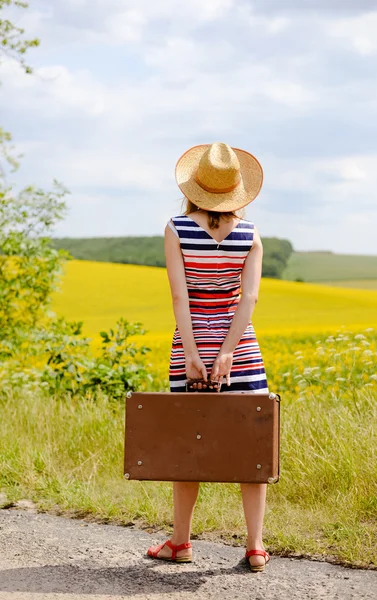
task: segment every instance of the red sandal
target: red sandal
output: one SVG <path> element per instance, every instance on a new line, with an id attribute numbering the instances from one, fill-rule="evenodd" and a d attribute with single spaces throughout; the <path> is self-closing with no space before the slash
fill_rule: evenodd
<path id="1" fill-rule="evenodd" d="M 192 548 L 192 544 L 190 542 L 178 545 L 174 545 L 169 539 L 163 543 L 157 546 L 153 546 L 148 549 L 147 555 L 153 558 L 180 563 L 187 563 L 192 562 L 192 557 L 185 556 L 177 557 L 177 552 L 182 550 Z M 159 557 L 158 554 L 165 545 L 169 547 L 172 551 L 172 557 Z"/>
<path id="2" fill-rule="evenodd" d="M 265 567 L 265 566 L 270 559 L 269 553 L 264 550 L 260 549 L 252 549 L 246 551 L 245 556 L 246 559 L 249 564 L 251 571 L 255 572 L 260 571 L 264 571 Z M 248 559 L 248 558 L 253 555 L 260 555 L 265 557 L 265 564 L 263 565 L 251 565 L 249 560 Z"/>

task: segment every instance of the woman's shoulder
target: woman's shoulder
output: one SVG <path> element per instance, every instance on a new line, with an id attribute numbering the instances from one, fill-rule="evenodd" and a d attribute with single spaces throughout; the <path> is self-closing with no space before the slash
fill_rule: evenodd
<path id="1" fill-rule="evenodd" d="M 177 229 L 179 226 L 180 219 L 184 218 L 186 216 L 182 215 L 178 215 L 170 217 L 166 224 L 166 225 L 170 227 L 175 234 L 179 237 L 179 235 Z"/>
<path id="2" fill-rule="evenodd" d="M 255 224 L 254 221 L 253 221 L 246 219 L 242 218 L 241 221 L 246 227 L 250 228 L 254 228 Z"/>

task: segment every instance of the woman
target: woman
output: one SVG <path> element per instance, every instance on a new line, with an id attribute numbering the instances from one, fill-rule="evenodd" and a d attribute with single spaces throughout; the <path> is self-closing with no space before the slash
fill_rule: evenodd
<path id="1" fill-rule="evenodd" d="M 165 255 L 176 323 L 171 350 L 169 376 L 171 392 L 185 392 L 187 379 L 199 378 L 223 383 L 219 391 L 254 393 L 268 392 L 267 379 L 261 354 L 250 318 L 258 298 L 263 252 L 260 237 L 253 223 L 243 218 L 241 209 L 257 197 L 263 181 L 263 171 L 258 161 L 248 152 L 232 148 L 223 142 L 192 147 L 179 160 L 176 167 L 176 182 L 185 196 L 183 214 L 170 220 L 165 229 Z M 154 558 L 190 563 L 192 556 L 190 535 L 193 512 L 199 489 L 198 482 L 173 482 L 174 508 L 174 530 L 172 539 L 148 549 L 148 555 Z M 252 570 L 262 570 L 270 558 L 263 545 L 262 532 L 267 484 L 241 484 L 242 499 L 248 534 L 246 556 Z M 197 383 L 198 390 L 206 384 Z"/>

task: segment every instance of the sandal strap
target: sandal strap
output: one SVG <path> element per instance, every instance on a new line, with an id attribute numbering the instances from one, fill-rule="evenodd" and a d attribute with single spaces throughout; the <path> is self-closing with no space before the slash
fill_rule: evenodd
<path id="1" fill-rule="evenodd" d="M 164 542 L 155 547 L 157 548 L 156 549 L 152 551 L 152 550 L 153 549 L 149 548 L 148 553 L 150 556 L 157 558 L 157 556 L 160 551 L 165 546 L 166 542 Z"/>
<path id="2" fill-rule="evenodd" d="M 270 558 L 268 552 L 264 551 L 266 550 L 258 549 L 252 549 L 247 551 L 246 551 L 245 555 L 247 559 L 248 558 L 253 555 L 259 555 L 263 556 L 267 559 L 268 558 Z"/>
<path id="3" fill-rule="evenodd" d="M 168 540 L 164 543 L 172 550 L 172 559 L 174 560 L 176 557 L 177 552 L 181 551 L 182 550 L 192 548 L 192 544 L 190 542 L 177 545 L 175 545 L 170 541 L 172 540 Z"/>

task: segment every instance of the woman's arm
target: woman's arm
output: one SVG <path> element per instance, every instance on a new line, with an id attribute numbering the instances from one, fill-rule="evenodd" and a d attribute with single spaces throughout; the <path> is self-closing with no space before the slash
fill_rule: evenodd
<path id="1" fill-rule="evenodd" d="M 187 286 L 183 259 L 179 239 L 167 224 L 165 228 L 164 246 L 167 272 L 170 286 L 173 308 L 177 326 L 182 340 L 186 366 L 186 374 L 188 378 L 198 378 L 202 376 L 207 380 L 207 370 L 199 355 L 193 333 Z"/>
<path id="2" fill-rule="evenodd" d="M 234 315 L 226 337 L 221 347 L 218 355 L 213 365 L 211 373 L 211 378 L 217 380 L 223 376 L 226 376 L 227 385 L 230 385 L 230 373 L 233 357 L 233 353 L 251 318 L 256 302 L 257 304 L 262 268 L 263 248 L 259 233 L 254 227 L 254 238 L 252 247 L 245 261 L 241 276 L 241 284 L 242 294 Z"/>

